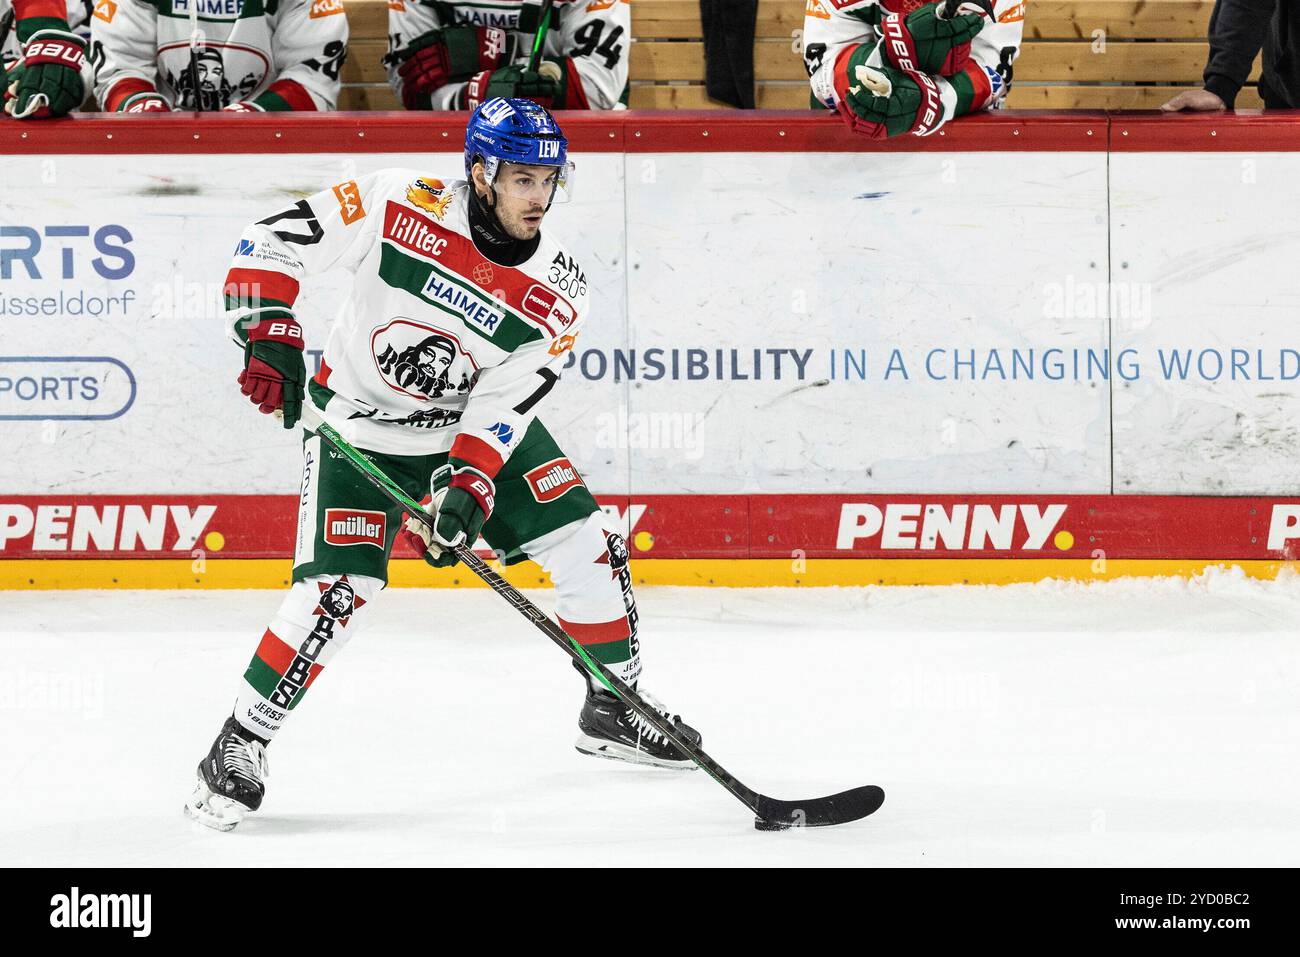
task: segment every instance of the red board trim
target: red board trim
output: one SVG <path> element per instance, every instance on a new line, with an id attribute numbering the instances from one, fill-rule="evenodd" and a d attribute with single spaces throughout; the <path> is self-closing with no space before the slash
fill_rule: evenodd
<path id="1" fill-rule="evenodd" d="M 1105 151 L 1107 122 L 1105 113 L 1004 112 L 961 118 L 931 136 L 873 140 L 852 134 L 834 114 L 812 110 L 745 112 L 668 110 L 600 112 L 563 110 L 557 115 L 574 152 L 842 152 L 1051 151 Z M 174 112 L 153 114 L 82 114 L 38 123 L 0 124 L 0 154 L 178 154 L 347 153 L 460 151 L 464 141 L 465 114 L 440 112 L 206 114 Z"/>
<path id="2" fill-rule="evenodd" d="M 1300 111 L 1245 111 L 1211 114 L 1164 114 L 1157 112 L 1105 112 L 999 111 L 958 118 L 930 136 L 873 140 L 852 133 L 833 113 L 815 111 L 725 111 L 648 110 L 611 112 L 563 111 L 557 114 L 575 152 L 982 152 L 1061 151 L 1173 152 L 1196 151 L 1239 152 L 1300 151 Z M 27 123 L 0 123 L 0 154 L 179 154 L 348 153 L 461 151 L 465 119 L 461 112 L 431 112 L 208 114 L 173 112 L 149 114 L 81 114 L 56 120 Z"/>

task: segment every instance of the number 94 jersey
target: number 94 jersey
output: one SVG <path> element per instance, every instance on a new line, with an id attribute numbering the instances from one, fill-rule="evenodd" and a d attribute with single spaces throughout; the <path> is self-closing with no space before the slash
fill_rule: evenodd
<path id="1" fill-rule="evenodd" d="M 365 449 L 396 455 L 435 454 L 468 445 L 483 471 L 493 475 L 524 436 L 541 402 L 557 381 L 588 310 L 587 276 L 581 265 L 543 228 L 535 254 L 518 266 L 501 266 L 480 253 L 472 240 L 467 208 L 469 185 L 463 181 L 445 181 L 408 169 L 391 169 L 338 184 L 251 225 L 242 234 L 227 279 L 226 295 L 235 337 L 257 319 L 257 309 L 292 307 L 301 283 L 322 272 L 338 268 L 353 273 L 352 291 L 328 335 L 320 370 L 309 385 L 309 398 L 350 442 Z M 318 348 L 325 331 L 315 315 L 295 314 L 308 348 Z"/>
<path id="2" fill-rule="evenodd" d="M 619 109 L 626 101 L 631 40 L 630 0 L 556 0 L 542 53 L 544 58 L 558 61 L 567 75 L 564 109 Z M 475 0 L 471 2 L 446 2 L 442 0 L 389 0 L 389 80 L 400 100 L 402 80 L 393 56 L 419 37 L 435 29 L 459 25 L 502 30 L 506 46 L 502 65 L 527 62 L 534 36 L 519 30 L 522 0 Z M 433 93 L 432 110 L 457 109 L 458 97 L 467 84 L 463 81 L 448 83 Z"/>

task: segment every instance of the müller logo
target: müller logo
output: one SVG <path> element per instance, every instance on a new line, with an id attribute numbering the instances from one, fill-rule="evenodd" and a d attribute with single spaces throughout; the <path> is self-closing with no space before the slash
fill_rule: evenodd
<path id="1" fill-rule="evenodd" d="M 525 474 L 526 479 L 534 498 L 540 503 L 546 503 L 559 498 L 573 489 L 582 485 L 582 480 L 568 458 L 562 458 L 545 463 Z"/>
<path id="2" fill-rule="evenodd" d="M 51 899 L 50 925 L 55 928 L 130 928 L 134 937 L 149 937 L 151 930 L 151 894 L 82 894 L 77 886 L 73 886 L 68 894 L 56 894 Z"/>

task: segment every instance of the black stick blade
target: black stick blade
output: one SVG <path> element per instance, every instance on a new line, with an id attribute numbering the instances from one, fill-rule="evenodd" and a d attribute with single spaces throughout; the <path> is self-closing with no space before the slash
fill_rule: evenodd
<path id="1" fill-rule="evenodd" d="M 782 830 L 799 827 L 831 826 L 859 820 L 873 813 L 881 807 L 884 801 L 884 791 L 875 785 L 856 788 L 833 795 L 800 801 L 781 801 L 759 794 L 756 811 L 755 828 L 759 830 Z"/>

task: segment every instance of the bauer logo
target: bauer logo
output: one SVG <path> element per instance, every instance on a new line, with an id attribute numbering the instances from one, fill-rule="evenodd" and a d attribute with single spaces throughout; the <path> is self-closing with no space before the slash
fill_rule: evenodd
<path id="1" fill-rule="evenodd" d="M 893 551 L 1038 551 L 1049 545 L 1058 551 L 1067 551 L 1074 545 L 1071 532 L 1055 530 L 1068 509 L 1063 503 L 1041 505 L 1034 503 L 969 504 L 965 503 L 946 504 L 910 502 L 879 505 L 867 503 L 842 504 L 835 548 Z"/>
<path id="2" fill-rule="evenodd" d="M 540 503 L 547 503 L 555 500 L 576 488 L 584 485 L 575 468 L 567 458 L 560 458 L 546 463 L 526 473 L 525 477 L 533 497 Z"/>
<path id="3" fill-rule="evenodd" d="M 84 893 L 74 885 L 67 894 L 57 894 L 51 897 L 50 927 L 61 929 L 93 929 L 114 928 L 130 930 L 133 937 L 148 937 L 151 932 L 152 895 L 148 894 Z"/>
<path id="4" fill-rule="evenodd" d="M 338 546 L 371 545 L 383 549 L 386 536 L 386 516 L 384 512 L 346 509 L 327 509 L 325 513 L 325 526 L 324 539 L 327 544 Z"/>

